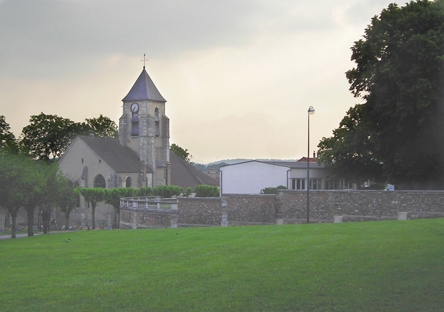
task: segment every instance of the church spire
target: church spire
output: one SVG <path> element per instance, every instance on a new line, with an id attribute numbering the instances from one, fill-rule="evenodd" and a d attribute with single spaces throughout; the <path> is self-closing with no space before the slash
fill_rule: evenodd
<path id="1" fill-rule="evenodd" d="M 160 93 L 156 87 L 148 74 L 145 69 L 145 63 L 144 61 L 144 66 L 142 71 L 133 86 L 129 92 L 122 101 L 126 102 L 129 101 L 136 101 L 151 100 L 156 101 L 167 102 Z M 145 56 L 143 60 L 145 61 Z"/>

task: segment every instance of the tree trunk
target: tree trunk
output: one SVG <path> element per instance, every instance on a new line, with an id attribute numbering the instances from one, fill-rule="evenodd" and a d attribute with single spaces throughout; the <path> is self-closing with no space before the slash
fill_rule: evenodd
<path id="1" fill-rule="evenodd" d="M 95 229 L 95 205 L 92 205 L 92 228 Z"/>
<path id="2" fill-rule="evenodd" d="M 27 216 L 28 230 L 28 237 L 30 236 L 34 236 L 33 228 L 33 224 L 34 216 L 35 207 L 31 207 L 33 208 L 26 208 L 27 212 Z"/>
<path id="3" fill-rule="evenodd" d="M 49 220 L 44 220 L 43 222 L 42 220 L 43 226 L 43 234 L 48 234 L 49 230 Z"/>
<path id="4" fill-rule="evenodd" d="M 120 227 L 120 212 L 117 212 L 116 216 L 117 214 L 117 221 L 116 228 L 119 229 Z"/>
<path id="5" fill-rule="evenodd" d="M 70 212 L 66 212 L 65 215 L 65 230 L 68 230 L 69 228 L 69 220 Z"/>
<path id="6" fill-rule="evenodd" d="M 4 228 L 8 228 L 10 226 L 10 222 L 9 218 L 10 214 L 8 209 L 5 209 L 5 213 Z"/>
<path id="7" fill-rule="evenodd" d="M 43 225 L 43 232 L 44 234 L 48 234 L 50 229 L 50 223 L 51 211 L 51 207 L 45 205 L 43 208 L 41 216 Z"/>
<path id="8" fill-rule="evenodd" d="M 11 214 L 12 223 L 11 224 L 11 238 L 16 238 L 16 222 L 17 214 L 15 213 L 16 214 Z"/>

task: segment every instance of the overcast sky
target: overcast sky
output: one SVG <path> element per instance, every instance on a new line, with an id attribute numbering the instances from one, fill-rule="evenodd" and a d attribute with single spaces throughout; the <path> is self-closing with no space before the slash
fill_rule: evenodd
<path id="1" fill-rule="evenodd" d="M 406 1 L 372 0 L 320 0 L 316 1 L 288 0 L 189 0 L 163 1 L 141 0 L 0 0 L 0 115 L 4 115 L 17 137 L 31 116 L 42 112 L 80 121 L 103 114 L 117 122 L 122 113 L 122 101 L 143 69 L 143 53 L 147 55 L 146 69 L 167 102 L 167 114 L 170 119 L 170 142 L 189 150 L 195 162 L 205 163 L 228 158 L 261 158 L 294 159 L 307 155 L 307 110 L 310 105 L 317 111 L 310 118 L 310 148 L 313 152 L 322 137 L 330 137 L 349 108 L 360 101 L 349 92 L 345 72 L 354 66 L 350 60 L 352 43 L 361 38 L 372 17 L 393 2 L 404 5 Z"/>

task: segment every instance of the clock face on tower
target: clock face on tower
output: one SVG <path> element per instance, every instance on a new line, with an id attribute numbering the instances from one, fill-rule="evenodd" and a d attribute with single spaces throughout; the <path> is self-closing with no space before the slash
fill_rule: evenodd
<path id="1" fill-rule="evenodd" d="M 135 113 L 136 112 L 138 112 L 139 108 L 139 107 L 137 103 L 133 103 L 131 106 L 131 111 Z"/>

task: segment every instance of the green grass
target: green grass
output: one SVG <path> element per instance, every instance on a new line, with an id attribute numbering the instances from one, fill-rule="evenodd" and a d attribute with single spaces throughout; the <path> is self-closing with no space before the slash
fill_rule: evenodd
<path id="1" fill-rule="evenodd" d="M 147 230 L 80 231 L 0 241 L 1 268 L 0 281 L 0 311 L 444 311 L 444 219 L 429 220 L 271 226 L 165 229 Z"/>

